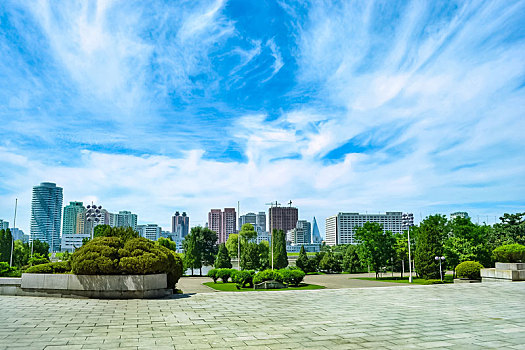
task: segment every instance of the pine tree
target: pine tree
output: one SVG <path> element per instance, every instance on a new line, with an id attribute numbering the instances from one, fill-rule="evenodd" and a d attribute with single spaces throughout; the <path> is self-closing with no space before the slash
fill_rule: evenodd
<path id="1" fill-rule="evenodd" d="M 218 253 L 215 262 L 214 266 L 216 269 L 223 268 L 232 268 L 232 265 L 230 257 L 227 249 L 225 243 L 223 243 L 219 245 Z"/>
<path id="2" fill-rule="evenodd" d="M 274 229 L 273 234 L 273 255 L 274 269 L 280 269 L 284 268 L 288 266 L 288 261 L 286 249 L 286 241 L 285 234 L 282 230 L 278 230 Z"/>
<path id="3" fill-rule="evenodd" d="M 435 279 L 440 278 L 439 261 L 434 260 L 436 256 L 442 257 L 443 253 L 443 241 L 446 236 L 446 226 L 447 220 L 445 216 L 439 215 L 434 215 L 428 217 L 420 223 L 420 227 L 416 227 L 417 238 L 415 256 L 415 265 L 418 275 L 426 279 Z"/>
<path id="4" fill-rule="evenodd" d="M 300 250 L 299 255 L 296 262 L 296 266 L 306 273 L 308 269 L 308 258 L 305 250 L 304 245 L 302 245 Z"/>

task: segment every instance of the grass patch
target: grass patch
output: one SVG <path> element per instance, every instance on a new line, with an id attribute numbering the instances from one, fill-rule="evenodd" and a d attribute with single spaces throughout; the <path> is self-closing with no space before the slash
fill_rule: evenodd
<path id="1" fill-rule="evenodd" d="M 351 279 L 367 280 L 374 281 L 386 282 L 399 283 L 404 283 L 409 284 L 409 277 L 381 277 L 377 279 L 373 277 L 351 277 Z M 412 284 L 422 285 L 443 284 L 439 279 L 433 279 L 427 280 L 420 278 L 412 278 Z M 445 275 L 443 283 L 453 283 L 453 275 Z"/>
<path id="2" fill-rule="evenodd" d="M 297 287 L 290 287 L 282 289 L 265 289 L 255 290 L 252 288 L 242 288 L 238 290 L 235 283 L 225 283 L 219 282 L 215 283 L 211 282 L 205 282 L 203 284 L 216 290 L 220 291 L 237 292 L 272 291 L 302 290 L 324 289 L 326 287 L 318 285 L 302 283 Z"/>

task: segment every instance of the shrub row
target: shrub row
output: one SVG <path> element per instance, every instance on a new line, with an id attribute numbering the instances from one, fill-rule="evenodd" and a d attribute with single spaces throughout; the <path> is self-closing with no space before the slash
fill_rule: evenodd
<path id="1" fill-rule="evenodd" d="M 493 257 L 496 262 L 508 263 L 512 263 L 525 262 L 525 246 L 520 244 L 509 244 L 498 247 L 493 250 Z"/>
<path id="2" fill-rule="evenodd" d="M 294 286 L 298 286 L 303 280 L 305 276 L 305 273 L 299 269 L 289 268 L 284 269 L 276 270 L 265 270 L 258 273 L 254 276 L 253 281 L 254 284 L 258 284 L 269 280 L 273 280 L 290 285 Z"/>
<path id="3" fill-rule="evenodd" d="M 207 277 L 213 278 L 215 284 L 219 278 L 223 283 L 227 283 L 231 277 L 232 282 L 237 284 L 240 289 L 247 286 L 251 287 L 253 284 L 252 278 L 253 280 L 254 271 L 238 270 L 225 268 L 223 269 L 213 269 L 208 272 Z"/>

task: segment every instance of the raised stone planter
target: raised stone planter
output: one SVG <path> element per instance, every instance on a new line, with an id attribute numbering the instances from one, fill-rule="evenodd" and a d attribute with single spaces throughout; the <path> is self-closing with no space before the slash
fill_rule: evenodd
<path id="1" fill-rule="evenodd" d="M 63 274 L 30 274 L 24 273 L 21 278 L 8 280 L 3 278 L 0 282 L 0 293 L 6 295 L 22 295 L 43 296 L 66 297 L 105 298 L 121 299 L 140 298 L 158 298 L 171 295 L 173 290 L 167 288 L 167 274 L 140 275 L 85 275 Z"/>
<path id="2" fill-rule="evenodd" d="M 261 283 L 254 285 L 254 289 L 281 289 L 286 288 L 286 284 L 285 286 L 283 283 L 273 280 L 268 280 L 270 281 L 265 281 Z"/>
<path id="3" fill-rule="evenodd" d="M 461 283 L 480 283 L 481 281 L 482 280 L 474 279 L 469 279 L 457 278 L 455 279 L 454 280 L 454 284 Z"/>
<path id="4" fill-rule="evenodd" d="M 525 281 L 525 263 L 502 263 L 496 262 L 495 268 L 480 269 L 482 270 L 480 272 L 483 282 L 504 282 L 521 281 Z"/>

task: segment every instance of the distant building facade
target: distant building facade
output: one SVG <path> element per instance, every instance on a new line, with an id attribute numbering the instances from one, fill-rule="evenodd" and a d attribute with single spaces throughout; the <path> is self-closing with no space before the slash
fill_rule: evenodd
<path id="1" fill-rule="evenodd" d="M 296 227 L 298 219 L 298 209 L 295 207 L 269 207 L 269 220 L 270 232 L 273 232 L 274 229 L 281 230 L 285 233 L 292 229 Z"/>
<path id="2" fill-rule="evenodd" d="M 10 228 L 11 233 L 13 236 L 14 241 L 18 240 L 22 241 L 24 243 L 29 243 L 29 235 L 26 235 L 21 229 L 17 228 Z"/>
<path id="3" fill-rule="evenodd" d="M 5 220 L 0 219 L 0 230 L 5 229 L 3 230 L 7 230 L 9 227 L 9 222 L 7 221 L 3 221 Z"/>
<path id="4" fill-rule="evenodd" d="M 302 245 L 311 243 L 311 223 L 305 220 L 298 220 L 295 228 L 291 229 L 292 230 L 287 231 L 287 241 L 294 245 Z"/>
<path id="5" fill-rule="evenodd" d="M 65 206 L 63 211 L 63 215 L 62 234 L 65 235 L 71 234 L 84 233 L 84 224 L 81 213 L 85 212 L 86 208 L 83 206 L 83 202 L 74 201 L 69 203 L 69 205 Z M 79 221 L 79 217 L 81 218 Z"/>
<path id="6" fill-rule="evenodd" d="M 450 214 L 450 220 L 454 220 L 454 219 L 459 217 L 462 218 L 469 218 L 469 216 L 467 212 L 455 212 Z"/>
<path id="7" fill-rule="evenodd" d="M 138 218 L 136 214 L 134 214 L 129 211 L 120 211 L 117 215 L 117 220 L 116 227 L 130 227 L 134 230 L 136 231 L 137 229 L 137 220 Z"/>
<path id="8" fill-rule="evenodd" d="M 312 231 L 311 242 L 316 244 L 320 244 L 322 243 L 322 239 L 315 217 L 313 217 L 312 227 Z"/>
<path id="9" fill-rule="evenodd" d="M 402 218 L 403 212 L 387 212 L 384 214 L 372 214 L 344 213 L 341 212 L 336 215 L 326 218 L 326 244 L 332 246 L 342 244 L 357 244 L 358 242 L 354 237 L 356 227 L 361 227 L 367 222 L 378 223 L 383 225 L 383 231 L 390 231 L 395 234 L 402 233 L 404 228 Z"/>
<path id="10" fill-rule="evenodd" d="M 62 235 L 61 246 L 61 250 L 64 251 L 74 252 L 76 249 L 80 248 L 83 244 L 83 240 L 91 238 L 91 234 L 89 233 L 77 233 L 73 234 L 64 234 Z"/>
<path id="11" fill-rule="evenodd" d="M 208 228 L 214 231 L 218 234 L 218 243 L 225 243 L 227 240 L 230 234 L 237 232 L 236 221 L 237 221 L 235 208 L 225 208 L 223 212 L 221 209 L 211 209 L 208 215 Z"/>
<path id="12" fill-rule="evenodd" d="M 162 228 L 160 227 L 156 224 L 147 224 L 145 225 L 137 225 L 136 229 L 140 236 L 154 241 L 157 241 L 159 237 L 161 237 Z"/>
<path id="13" fill-rule="evenodd" d="M 184 238 L 184 237 L 188 235 L 189 231 L 189 216 L 187 216 L 186 212 L 182 212 L 182 216 L 177 210 L 174 215 L 172 217 L 172 231 L 170 232 L 176 233 L 180 233 L 180 237 Z"/>
<path id="14" fill-rule="evenodd" d="M 266 231 L 266 216 L 265 212 L 260 212 L 257 214 L 253 213 L 249 213 L 239 216 L 239 230 L 241 229 L 243 225 L 248 223 L 252 225 L 257 233 L 262 233 Z"/>
<path id="15" fill-rule="evenodd" d="M 48 243 L 52 252 L 60 250 L 61 228 L 61 220 L 63 197 L 63 188 L 57 187 L 55 183 L 44 182 L 39 185 L 33 187 L 32 196 L 30 230 L 31 235 L 30 240 L 39 240 Z"/>

